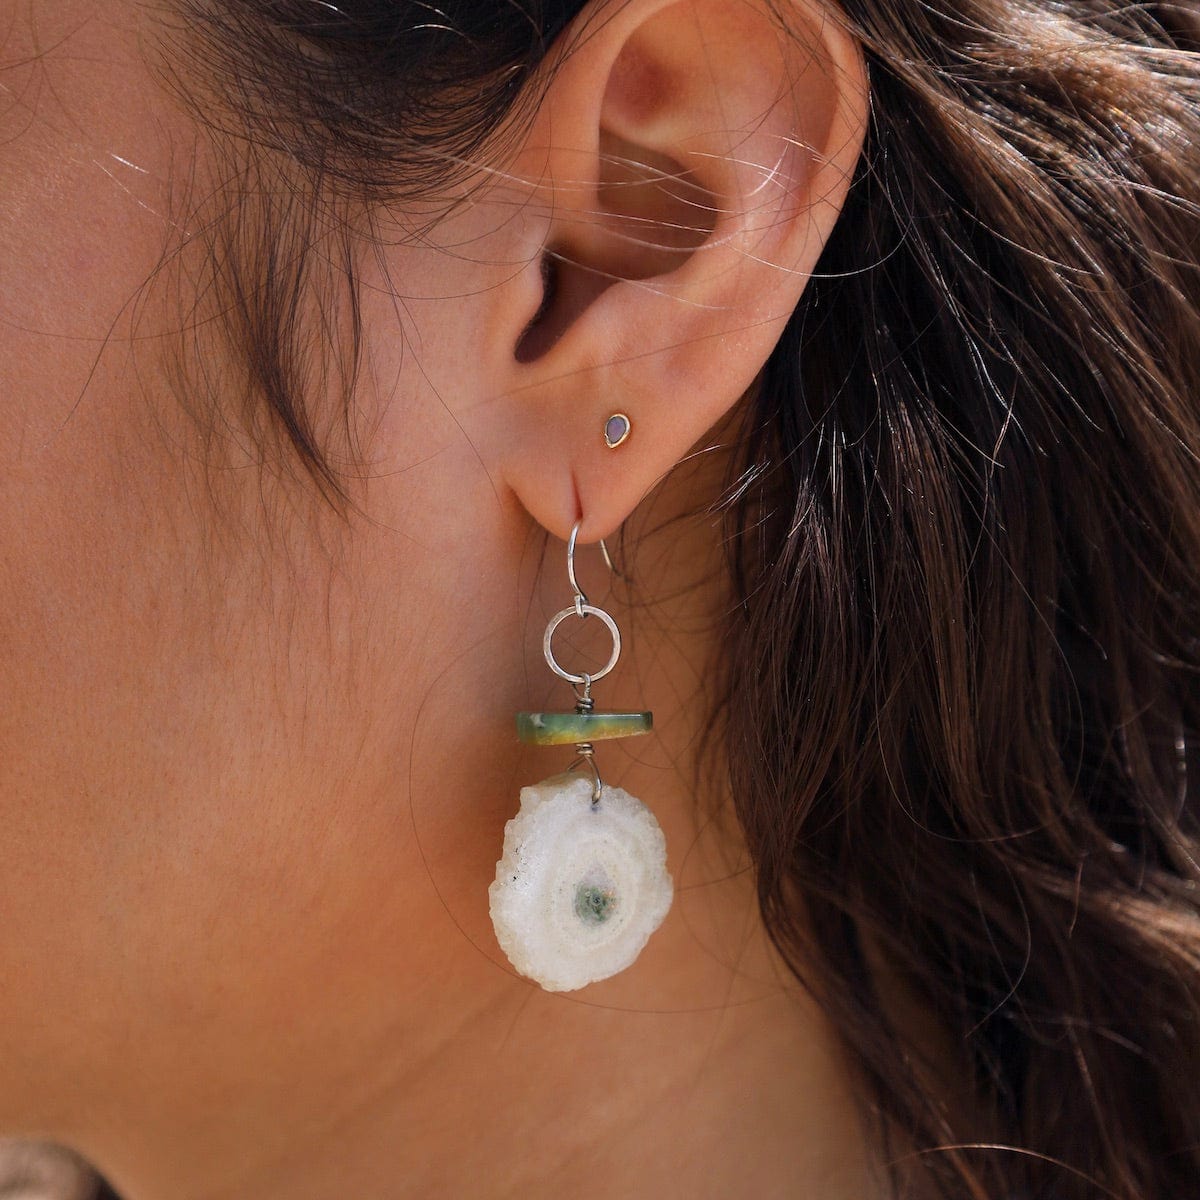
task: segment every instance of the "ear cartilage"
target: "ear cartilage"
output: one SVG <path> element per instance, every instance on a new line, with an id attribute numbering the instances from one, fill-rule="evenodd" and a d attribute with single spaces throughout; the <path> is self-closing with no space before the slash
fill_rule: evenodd
<path id="1" fill-rule="evenodd" d="M 628 439 L 631 431 L 631 424 L 628 416 L 622 413 L 617 413 L 610 416 L 607 420 L 604 427 L 604 437 L 606 445 L 610 448 L 616 448 Z"/>

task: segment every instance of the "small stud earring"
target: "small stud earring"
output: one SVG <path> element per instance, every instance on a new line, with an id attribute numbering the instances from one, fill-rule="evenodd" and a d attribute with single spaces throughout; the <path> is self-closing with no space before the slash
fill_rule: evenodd
<path id="1" fill-rule="evenodd" d="M 622 444 L 629 437 L 631 430 L 631 424 L 629 418 L 624 413 L 616 413 L 608 418 L 604 427 L 604 436 L 606 444 L 609 448 L 615 448 Z"/>

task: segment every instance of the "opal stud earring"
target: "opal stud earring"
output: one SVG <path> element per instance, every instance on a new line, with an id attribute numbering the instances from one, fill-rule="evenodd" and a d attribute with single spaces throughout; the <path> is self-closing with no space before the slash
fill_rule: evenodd
<path id="1" fill-rule="evenodd" d="M 628 416 L 622 413 L 617 413 L 610 416 L 607 420 L 604 427 L 604 436 L 606 445 L 610 448 L 616 448 L 629 438 L 631 430 L 631 424 Z"/>

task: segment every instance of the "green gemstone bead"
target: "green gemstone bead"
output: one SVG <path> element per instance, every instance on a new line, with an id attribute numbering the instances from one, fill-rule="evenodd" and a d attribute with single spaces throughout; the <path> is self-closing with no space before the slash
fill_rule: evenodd
<path id="1" fill-rule="evenodd" d="M 605 923 L 613 914 L 617 905 L 617 897 L 612 889 L 593 884 L 581 883 L 576 890 L 574 902 L 574 911 L 579 920 L 587 925 L 597 925 Z"/>
<path id="2" fill-rule="evenodd" d="M 542 746 L 586 743 L 641 735 L 651 732 L 653 723 L 652 712 L 518 712 L 516 716 L 518 736 L 523 743 Z"/>

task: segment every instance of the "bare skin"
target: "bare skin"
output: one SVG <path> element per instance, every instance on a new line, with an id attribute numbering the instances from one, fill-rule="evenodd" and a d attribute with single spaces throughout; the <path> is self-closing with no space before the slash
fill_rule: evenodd
<path id="1" fill-rule="evenodd" d="M 486 890 L 519 787 L 564 767 L 558 751 L 520 749 L 510 730 L 516 708 L 570 703 L 539 659 L 543 618 L 565 601 L 560 539 L 581 510 L 592 541 L 628 519 L 639 499 L 733 407 L 786 316 L 840 200 L 822 191 L 830 216 L 803 222 L 781 201 L 770 287 L 747 275 L 720 304 L 676 298 L 717 323 L 683 335 L 689 350 L 592 345 L 585 313 L 538 363 L 513 365 L 512 348 L 541 300 L 538 249 L 553 210 L 504 191 L 445 222 L 429 246 L 393 243 L 366 288 L 367 367 L 355 396 L 365 466 L 349 473 L 353 510 L 339 517 L 226 414 L 216 420 L 179 379 L 226 369 L 186 292 L 204 272 L 203 200 L 221 170 L 194 118 L 165 94 L 153 71 L 159 15 L 125 0 L 4 5 L 0 104 L 0 589 L 0 818 L 6 870 L 0 875 L 0 1133 L 54 1137 L 81 1150 L 132 1200 L 315 1200 L 338 1196 L 850 1196 L 881 1194 L 848 1072 L 829 1029 L 768 948 L 718 770 L 698 756 L 721 590 L 717 528 L 701 512 L 719 487 L 720 451 L 677 473 L 633 519 L 634 543 L 611 602 L 630 649 L 600 695 L 606 705 L 655 709 L 657 737 L 603 750 L 606 776 L 648 801 L 665 829 L 679 896 L 665 925 L 628 973 L 571 995 L 547 995 L 511 972 L 490 931 Z M 658 40 L 681 47 L 677 8 L 637 0 L 563 79 L 583 113 L 621 63 L 653 61 Z M 573 161 L 540 122 L 518 166 Z M 602 446 L 603 419 L 618 406 L 634 418 L 633 437 L 615 453 Z M 637 309 L 677 287 L 666 262 L 663 287 L 631 292 L 632 327 L 655 328 Z M 854 158 L 853 121 L 829 117 L 843 175 Z M 611 118 L 636 143 L 646 96 Z M 667 388 L 658 370 L 714 380 L 711 391 Z M 578 353 L 592 362 L 639 364 L 610 377 L 562 357 Z M 609 585 L 595 557 L 583 566 L 599 595 Z M 557 379 L 559 408 L 542 408 Z"/>

